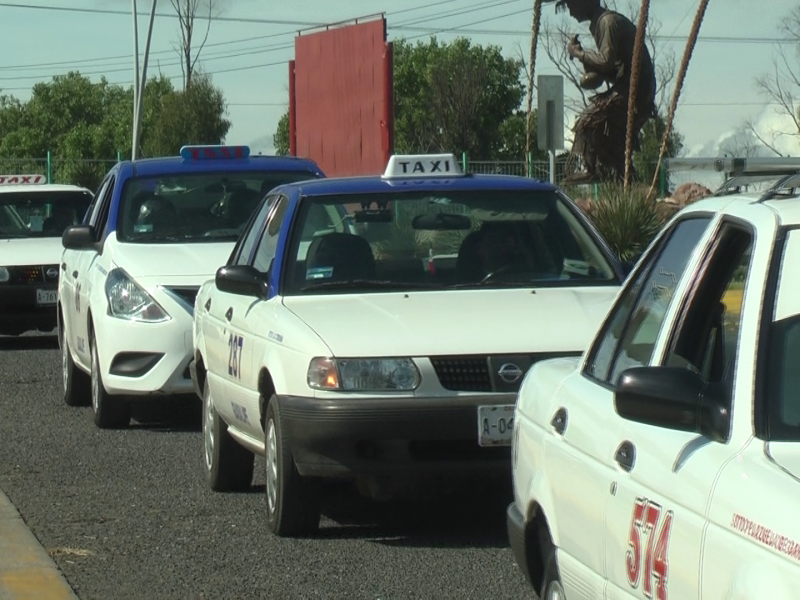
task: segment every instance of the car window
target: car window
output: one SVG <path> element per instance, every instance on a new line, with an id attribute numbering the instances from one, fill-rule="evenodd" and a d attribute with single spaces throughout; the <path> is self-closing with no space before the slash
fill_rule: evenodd
<path id="1" fill-rule="evenodd" d="M 239 265 L 248 264 L 252 250 L 258 237 L 261 232 L 268 212 L 271 207 L 275 196 L 269 196 L 264 201 L 249 223 L 249 228 L 240 240 L 233 254 L 231 264 L 237 264 Z"/>
<path id="2" fill-rule="evenodd" d="M 651 255 L 650 264 L 645 264 L 640 267 L 634 279 L 629 281 L 615 306 L 607 318 L 587 361 L 585 374 L 597 380 L 613 385 L 619 373 L 629 367 L 645 365 L 649 363 L 662 322 L 676 286 L 683 274 L 692 252 L 703 235 L 710 221 L 711 217 L 693 217 L 677 222 Z"/>
<path id="3" fill-rule="evenodd" d="M 84 224 L 95 226 L 97 222 L 100 207 L 101 207 L 104 196 L 112 179 L 109 174 L 102 182 L 94 196 L 93 200 L 86 213 L 85 216 Z"/>
<path id="4" fill-rule="evenodd" d="M 65 191 L 36 190 L 32 191 L 6 193 L 0 194 L 0 238 L 53 237 L 61 237 L 66 227 L 80 223 L 92 199 L 91 194 L 87 191 Z"/>
<path id="5" fill-rule="evenodd" d="M 288 207 L 288 198 L 281 196 L 275 202 L 262 236 L 259 242 L 253 261 L 253 267 L 263 273 L 268 272 L 275 256 L 281 227 L 284 218 Z"/>
<path id="6" fill-rule="evenodd" d="M 357 193 L 304 198 L 298 210 L 286 266 L 285 294 L 342 293 L 374 293 L 386 288 L 414 290 L 481 287 L 490 288 L 577 287 L 621 284 L 620 279 L 612 266 L 612 261 L 595 235 L 568 202 L 552 190 L 438 190 L 434 192 L 403 188 L 377 194 Z"/>
<path id="7" fill-rule="evenodd" d="M 110 176 L 108 185 L 105 189 L 102 197 L 98 204 L 98 211 L 97 218 L 94 225 L 95 229 L 95 236 L 98 241 L 103 238 L 107 223 L 110 211 L 110 207 L 113 197 L 116 179 L 114 176 Z"/>
<path id="8" fill-rule="evenodd" d="M 672 338 L 666 361 L 667 365 L 686 367 L 698 373 L 708 382 L 722 385 L 717 391 L 731 403 L 733 378 L 745 286 L 750 268 L 753 239 L 752 232 L 737 225 L 728 225 L 723 227 L 700 271 L 703 275 L 694 285 Z"/>

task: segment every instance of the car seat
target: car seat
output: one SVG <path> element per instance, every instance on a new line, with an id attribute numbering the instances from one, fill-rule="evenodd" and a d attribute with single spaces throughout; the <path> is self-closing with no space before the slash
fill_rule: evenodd
<path id="1" fill-rule="evenodd" d="M 139 231 L 145 233 L 152 233 L 156 235 L 175 235 L 178 231 L 178 215 L 176 209 L 169 200 L 158 196 L 153 196 L 141 204 L 136 224 L 141 227 Z"/>
<path id="2" fill-rule="evenodd" d="M 327 281 L 348 281 L 354 279 L 373 279 L 376 274 L 374 255 L 368 242 L 358 235 L 342 233 L 331 233 L 314 239 L 309 247 L 306 262 L 306 273 L 316 269 L 320 279 Z"/>
<path id="3" fill-rule="evenodd" d="M 255 190 L 247 188 L 232 193 L 227 202 L 226 211 L 226 219 L 230 227 L 234 228 L 238 228 L 243 226 L 255 210 L 262 196 Z"/>

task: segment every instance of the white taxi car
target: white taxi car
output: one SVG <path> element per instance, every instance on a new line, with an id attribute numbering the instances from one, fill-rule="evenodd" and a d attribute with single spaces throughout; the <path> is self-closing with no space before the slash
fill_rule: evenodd
<path id="1" fill-rule="evenodd" d="M 543 599 L 575 599 L 786 600 L 800 598 L 800 521 L 797 517 L 800 482 L 800 291 L 795 279 L 800 262 L 800 166 L 795 158 L 794 172 L 763 193 L 743 193 L 735 188 L 747 180 L 747 162 L 735 162 L 737 186 L 724 185 L 715 197 L 692 204 L 677 215 L 654 241 L 627 281 L 583 357 L 539 362 L 528 372 L 519 392 L 513 441 L 514 501 L 507 510 L 509 536 L 518 564 Z"/>
<path id="2" fill-rule="evenodd" d="M 274 156 L 249 156 L 248 146 L 187 146 L 181 149 L 181 156 L 120 162 L 106 175 L 82 224 L 70 227 L 63 234 L 62 274 L 58 290 L 59 338 L 61 343 L 64 401 L 73 406 L 91 399 L 95 423 L 100 427 L 125 427 L 130 421 L 130 402 L 139 398 L 193 393 L 187 364 L 192 357 L 192 316 L 196 291 L 226 261 L 246 220 L 268 189 L 287 182 L 323 176 L 314 161 Z"/>
<path id="3" fill-rule="evenodd" d="M 45 176 L 37 174 L 23 175 L 0 175 L 0 335 L 18 335 L 31 330 L 50 332 L 56 327 L 56 308 L 60 258 L 62 253 L 61 236 L 65 228 L 81 221 L 92 199 L 91 190 L 75 185 L 49 184 Z"/>
<path id="4" fill-rule="evenodd" d="M 544 358 L 579 354 L 610 304 L 625 276 L 610 251 L 577 207 L 553 185 L 522 177 L 462 174 L 453 155 L 392 156 L 384 175 L 299 182 L 276 188 L 257 210 L 226 265 L 198 293 L 195 307 L 193 380 L 204 401 L 205 464 L 212 490 L 246 489 L 252 482 L 254 453 L 267 456 L 266 489 L 269 528 L 278 535 L 307 534 L 320 525 L 318 482 L 327 479 L 355 480 L 365 494 L 386 495 L 408 477 L 429 473 L 508 474 L 513 411 L 518 384 L 530 365 Z"/>

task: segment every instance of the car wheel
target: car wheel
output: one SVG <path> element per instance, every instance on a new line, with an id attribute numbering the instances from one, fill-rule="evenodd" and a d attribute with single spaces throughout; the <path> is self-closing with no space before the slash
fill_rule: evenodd
<path id="1" fill-rule="evenodd" d="M 91 361 L 91 398 L 95 424 L 101 428 L 122 428 L 127 427 L 130 421 L 130 407 L 129 403 L 118 397 L 108 394 L 103 384 L 100 369 L 96 339 L 93 334 L 90 339 Z"/>
<path id="2" fill-rule="evenodd" d="M 556 557 L 556 550 L 555 546 L 551 544 L 546 559 L 542 588 L 539 597 L 543 600 L 566 600 L 566 596 L 560 578 Z"/>
<path id="3" fill-rule="evenodd" d="M 275 534 L 287 537 L 311 534 L 318 530 L 320 518 L 320 506 L 319 487 L 314 480 L 301 477 L 297 470 L 281 420 L 280 408 L 274 394 L 268 404 L 265 421 L 266 500 L 269 530 Z"/>
<path id="4" fill-rule="evenodd" d="M 203 388 L 203 413 L 204 459 L 208 481 L 211 489 L 218 492 L 237 491 L 243 491 L 249 489 L 252 483 L 254 467 L 254 454 L 236 442 L 228 432 L 227 424 L 223 421 L 215 409 L 207 376 Z"/>
<path id="5" fill-rule="evenodd" d="M 90 403 L 91 394 L 89 377 L 77 367 L 72 358 L 66 337 L 65 330 L 62 325 L 59 329 L 59 341 L 62 357 L 62 378 L 63 398 L 65 403 L 70 406 L 84 406 Z"/>

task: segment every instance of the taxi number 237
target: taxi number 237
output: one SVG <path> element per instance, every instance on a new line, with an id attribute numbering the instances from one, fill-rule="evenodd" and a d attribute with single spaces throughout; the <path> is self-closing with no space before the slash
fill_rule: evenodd
<path id="1" fill-rule="evenodd" d="M 668 600 L 668 550 L 673 519 L 673 511 L 663 511 L 661 506 L 645 498 L 636 498 L 633 510 L 626 559 L 626 567 L 629 584 L 635 589 L 641 585 L 643 594 L 648 598 L 653 598 L 654 586 L 656 600 Z"/>
<path id="2" fill-rule="evenodd" d="M 229 335 L 229 354 L 228 371 L 229 375 L 237 379 L 241 379 L 241 371 L 243 340 L 243 336 L 232 334 Z"/>

